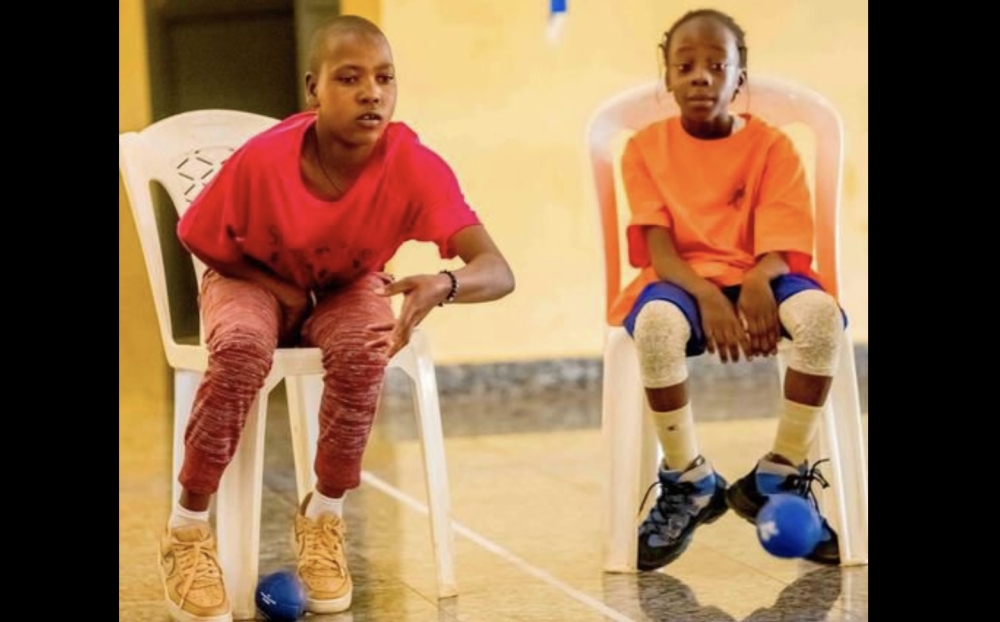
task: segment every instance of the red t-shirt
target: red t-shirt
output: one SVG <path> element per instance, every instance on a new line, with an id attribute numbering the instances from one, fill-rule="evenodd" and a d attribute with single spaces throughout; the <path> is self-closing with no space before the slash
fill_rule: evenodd
<path id="1" fill-rule="evenodd" d="M 278 276 L 307 289 L 321 289 L 351 281 L 366 273 L 381 270 L 402 244 L 410 240 L 436 243 L 443 259 L 455 256 L 449 241 L 458 230 L 481 222 L 465 200 L 453 171 L 442 158 L 421 143 L 412 129 L 397 121 L 389 124 L 360 176 L 342 197 L 334 201 L 320 199 L 308 190 L 301 175 L 300 158 L 305 133 L 315 122 L 315 112 L 302 112 L 291 116 L 246 142 L 235 152 L 182 216 L 177 229 L 182 244 L 208 266 L 233 263 L 245 258 L 256 260 Z"/>

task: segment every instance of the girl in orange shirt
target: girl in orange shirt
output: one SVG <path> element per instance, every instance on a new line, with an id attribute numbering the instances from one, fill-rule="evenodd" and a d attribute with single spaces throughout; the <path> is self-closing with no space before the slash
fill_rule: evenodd
<path id="1" fill-rule="evenodd" d="M 731 115 L 729 106 L 746 82 L 747 51 L 744 32 L 731 17 L 713 9 L 687 12 L 665 34 L 660 45 L 666 67 L 665 86 L 679 104 L 680 116 L 655 123 L 632 136 L 623 154 L 622 173 L 632 215 L 627 232 L 630 262 L 642 271 L 616 301 L 612 314 L 635 339 L 643 382 L 665 458 L 659 473 L 660 495 L 638 532 L 638 568 L 649 571 L 673 562 L 687 547 L 697 526 L 714 521 L 731 508 L 751 523 L 771 493 L 788 492 L 808 497 L 812 480 L 821 478 L 806 460 L 832 380 L 846 319 L 836 300 L 825 292 L 811 266 L 814 229 L 810 194 L 800 159 L 787 135 L 751 114 Z M 784 387 L 784 402 L 773 447 L 746 476 L 730 486 L 699 453 L 689 396 L 686 357 L 710 351 L 725 363 L 775 354 L 782 336 L 792 341 Z M 818 563 L 839 564 L 838 537 L 823 519 L 823 537 L 807 558 Z"/>

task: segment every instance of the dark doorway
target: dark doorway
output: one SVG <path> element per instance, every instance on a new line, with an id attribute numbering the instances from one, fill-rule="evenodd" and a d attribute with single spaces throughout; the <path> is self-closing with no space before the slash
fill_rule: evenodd
<path id="1" fill-rule="evenodd" d="M 177 113 L 206 108 L 230 108 L 281 118 L 300 110 L 300 65 L 302 21 L 305 16 L 314 21 L 317 13 L 329 15 L 338 13 L 340 3 L 326 0 L 161 0 L 146 2 L 152 112 L 154 121 Z"/>

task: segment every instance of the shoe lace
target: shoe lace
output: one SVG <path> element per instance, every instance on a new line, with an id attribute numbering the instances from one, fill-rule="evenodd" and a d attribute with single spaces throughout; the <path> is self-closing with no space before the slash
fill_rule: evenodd
<path id="1" fill-rule="evenodd" d="M 829 462 L 829 459 L 820 459 L 810 467 L 807 462 L 807 468 L 805 473 L 800 473 L 788 476 L 782 486 L 783 489 L 793 491 L 800 496 L 810 501 L 818 511 L 819 507 L 818 500 L 812 488 L 813 482 L 818 482 L 823 489 L 829 487 L 829 483 L 817 467 L 824 462 Z"/>
<path id="2" fill-rule="evenodd" d="M 342 530 L 334 520 L 326 520 L 320 519 L 309 523 L 311 523 L 304 531 L 304 547 L 302 564 L 318 573 L 336 576 L 344 576 L 343 566 L 341 560 L 341 554 L 343 534 Z"/>
<path id="3" fill-rule="evenodd" d="M 181 572 L 186 579 L 179 592 L 185 596 L 192 590 L 216 585 L 221 581 L 222 573 L 218 563 L 215 550 L 211 540 L 207 539 L 191 542 L 174 542 L 173 547 L 176 559 Z"/>
<path id="4" fill-rule="evenodd" d="M 640 505 L 639 516 L 645 506 L 650 494 L 658 485 L 661 489 L 660 494 L 649 515 L 641 525 L 639 532 L 641 536 L 655 531 L 671 540 L 677 538 L 696 512 L 694 505 L 690 502 L 690 498 L 695 491 L 694 485 L 689 482 L 658 481 L 652 484 L 647 490 Z"/>

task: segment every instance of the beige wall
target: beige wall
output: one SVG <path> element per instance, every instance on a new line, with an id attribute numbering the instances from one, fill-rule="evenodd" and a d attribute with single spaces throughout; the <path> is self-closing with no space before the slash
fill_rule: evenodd
<path id="1" fill-rule="evenodd" d="M 547 2 L 494 2 L 487 0 L 413 0 L 382 3 L 382 25 L 395 49 L 400 91 L 397 119 L 412 123 L 424 140 L 452 162 L 469 198 L 510 260 L 519 282 L 515 294 L 499 303 L 466 308 L 448 308 L 426 320 L 439 358 L 446 361 L 483 361 L 598 355 L 602 340 L 603 268 L 598 225 L 584 166 L 583 130 L 590 114 L 601 100 L 618 90 L 656 77 L 659 67 L 655 48 L 663 31 L 686 10 L 703 6 L 653 0 L 572 1 L 561 39 L 553 46 L 544 39 Z M 753 2 L 717 1 L 711 5 L 731 13 L 747 32 L 750 71 L 779 74 L 804 83 L 827 95 L 844 114 L 848 152 L 844 196 L 845 254 L 843 303 L 851 316 L 854 339 L 867 341 L 867 133 L 867 1 L 805 2 L 798 0 L 757 0 Z M 440 264 L 431 248 L 409 247 L 400 254 L 393 268 L 436 269 Z"/>
<path id="2" fill-rule="evenodd" d="M 133 220 L 119 178 L 119 413 L 164 408 L 170 395 L 170 378 L 161 345 L 144 265 Z M 150 104 L 142 0 L 119 0 L 119 132 L 141 129 L 150 122 Z"/>
<path id="3" fill-rule="evenodd" d="M 664 29 L 685 10 L 702 6 L 647 0 L 578 0 L 572 3 L 561 39 L 552 45 L 544 38 L 548 2 L 473 0 L 344 1 L 344 11 L 364 14 L 380 22 L 394 46 L 400 85 L 397 119 L 408 123 L 455 168 L 468 197 L 513 265 L 519 284 L 515 294 L 498 303 L 441 309 L 426 320 L 439 363 L 503 361 L 599 355 L 602 340 L 603 268 L 597 221 L 584 167 L 583 130 L 594 106 L 615 91 L 655 77 L 659 69 L 655 47 Z M 782 75 L 817 89 L 836 104 L 844 116 L 847 146 L 844 198 L 844 269 L 842 301 L 850 315 L 855 341 L 868 341 L 868 208 L 867 1 L 824 2 L 792 0 L 718 1 L 711 5 L 731 13 L 748 33 L 750 71 Z M 120 405 L 162 397 L 168 375 L 153 353 L 159 353 L 155 322 L 132 224 L 122 202 L 120 193 Z M 143 126 L 149 114 L 140 0 L 120 0 L 120 130 Z M 437 271 L 443 265 L 432 247 L 411 245 L 402 250 L 391 267 L 398 275 L 417 270 Z"/>

